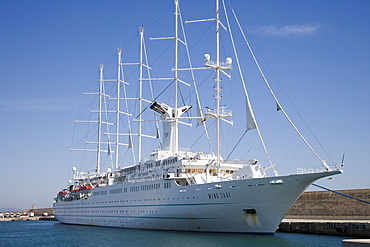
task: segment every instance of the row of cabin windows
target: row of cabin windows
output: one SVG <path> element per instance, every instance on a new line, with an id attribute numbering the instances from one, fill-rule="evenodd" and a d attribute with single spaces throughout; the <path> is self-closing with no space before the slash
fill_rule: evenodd
<path id="1" fill-rule="evenodd" d="M 213 199 L 226 198 L 231 198 L 231 193 L 229 192 L 222 192 L 220 193 L 212 193 L 208 194 L 209 199 Z"/>
<path id="2" fill-rule="evenodd" d="M 130 187 L 130 192 L 135 192 L 139 191 L 139 188 L 141 187 L 137 186 L 133 186 L 135 187 Z"/>
<path id="3" fill-rule="evenodd" d="M 153 166 L 160 167 L 161 163 L 160 161 L 158 161 L 151 163 L 147 163 L 133 167 L 127 168 L 128 169 L 124 169 L 120 172 L 124 175 L 127 174 L 137 173 L 135 172 L 140 172 L 153 169 Z M 178 160 L 178 158 L 176 157 L 174 158 L 167 159 L 162 161 L 162 165 L 165 166 L 171 165 L 177 162 Z"/>
<path id="4" fill-rule="evenodd" d="M 122 188 L 118 188 L 120 189 L 114 189 L 110 190 L 110 194 L 113 194 L 122 193 L 123 189 L 122 191 Z"/>
<path id="5" fill-rule="evenodd" d="M 190 200 L 199 199 L 199 197 L 197 196 L 191 196 L 193 197 L 187 196 L 189 197 L 183 197 L 163 198 L 143 199 L 135 200 L 107 201 L 91 203 L 92 204 L 100 204 L 117 203 L 134 202 L 138 202 L 145 201 L 143 202 L 150 201 L 154 201 L 169 200 L 167 201 L 174 200 Z M 67 213 L 71 214 L 74 213 L 108 213 L 106 212 L 115 213 L 127 213 L 130 211 L 126 210 L 100 210 L 102 209 L 95 210 L 81 210 L 77 209 L 71 210 L 66 211 L 65 209 L 58 209 L 54 212 L 58 214 Z M 226 198 L 231 197 L 230 191 L 216 196 L 217 193 L 211 194 L 209 194 L 209 197 L 214 199 L 219 198 Z M 121 204 L 120 206 L 125 208 L 127 206 Z M 131 211 L 129 212 L 137 212 L 135 211 L 129 210 Z M 143 212 L 141 211 L 136 211 L 139 212 Z"/>
<path id="6" fill-rule="evenodd" d="M 160 184 L 152 184 L 148 185 L 142 185 L 141 187 L 141 191 L 151 190 L 158 189 L 160 188 Z"/>
<path id="7" fill-rule="evenodd" d="M 188 173 L 204 173 L 207 171 L 204 169 L 186 169 L 185 172 Z M 234 173 L 236 171 L 230 170 L 221 170 L 221 173 L 230 174 Z M 218 171 L 214 169 L 210 169 L 210 173 L 214 173 Z"/>
<path id="8" fill-rule="evenodd" d="M 93 196 L 104 195 L 108 194 L 107 193 L 107 191 L 105 190 L 101 191 L 95 191 L 93 192 Z"/>
<path id="9" fill-rule="evenodd" d="M 171 187 L 171 182 L 165 182 L 164 185 L 164 189 L 172 188 Z"/>
<path id="10" fill-rule="evenodd" d="M 130 192 L 145 191 L 149 190 L 160 189 L 160 185 L 158 182 L 157 184 L 153 184 L 147 185 L 138 186 L 130 187 Z M 111 195 L 112 194 L 123 193 L 127 193 L 127 188 L 120 188 L 116 189 L 112 189 L 109 191 Z M 107 191 L 105 190 L 103 191 L 95 191 L 93 192 L 93 196 L 106 195 L 107 193 Z M 164 183 L 166 189 L 167 188 L 171 188 L 171 187 L 170 183 Z"/>

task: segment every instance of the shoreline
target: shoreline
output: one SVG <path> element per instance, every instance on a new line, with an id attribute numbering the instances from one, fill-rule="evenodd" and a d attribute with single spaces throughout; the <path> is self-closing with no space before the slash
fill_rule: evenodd
<path id="1" fill-rule="evenodd" d="M 55 217 L 51 216 L 46 217 L 44 216 L 35 216 L 31 217 L 27 217 L 11 218 L 0 218 L 0 222 L 18 221 L 36 221 L 40 220 L 47 221 L 58 221 Z"/>

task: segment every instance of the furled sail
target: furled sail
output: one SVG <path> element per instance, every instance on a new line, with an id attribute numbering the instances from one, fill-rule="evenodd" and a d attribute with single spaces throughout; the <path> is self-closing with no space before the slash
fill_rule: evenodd
<path id="1" fill-rule="evenodd" d="M 277 111 L 281 111 L 282 110 L 280 105 L 277 101 L 276 103 L 276 107 Z"/>
<path id="2" fill-rule="evenodd" d="M 132 142 L 132 136 L 130 131 L 128 137 L 129 137 L 128 146 L 129 149 L 133 147 Z"/>
<path id="3" fill-rule="evenodd" d="M 204 123 L 205 119 L 202 113 L 199 100 L 198 99 L 197 97 L 196 104 L 197 120 L 197 126 L 199 126 L 203 124 Z"/>
<path id="4" fill-rule="evenodd" d="M 251 106 L 248 96 L 246 94 L 246 118 L 247 130 L 257 129 L 256 128 L 256 123 L 255 119 Z"/>

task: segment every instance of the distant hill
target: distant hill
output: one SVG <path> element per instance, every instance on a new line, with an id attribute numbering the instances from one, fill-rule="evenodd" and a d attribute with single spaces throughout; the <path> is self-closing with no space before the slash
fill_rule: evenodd
<path id="1" fill-rule="evenodd" d="M 24 210 L 23 209 L 13 208 L 0 208 L 0 212 L 23 212 Z"/>

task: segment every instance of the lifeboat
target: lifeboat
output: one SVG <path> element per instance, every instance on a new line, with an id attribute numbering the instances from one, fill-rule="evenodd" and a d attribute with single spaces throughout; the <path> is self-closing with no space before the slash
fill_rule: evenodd
<path id="1" fill-rule="evenodd" d="M 83 186 L 82 185 L 81 190 L 88 190 L 86 189 L 91 190 L 92 188 L 92 186 L 90 185 L 85 185 L 87 186 Z"/>

